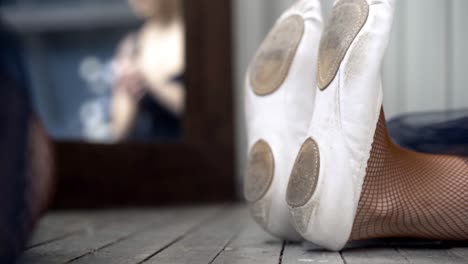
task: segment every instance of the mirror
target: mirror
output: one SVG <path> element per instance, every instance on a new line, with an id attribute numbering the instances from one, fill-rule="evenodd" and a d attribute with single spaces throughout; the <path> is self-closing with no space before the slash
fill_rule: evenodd
<path id="1" fill-rule="evenodd" d="M 11 0 L 2 2 L 1 10 L 2 20 L 7 26 L 20 35 L 23 43 L 23 53 L 34 103 L 50 135 L 58 140 L 112 143 L 135 141 L 180 141 L 182 134 L 182 120 L 185 107 L 185 28 L 183 14 L 182 0 L 104 0 L 100 1 L 88 0 Z"/>

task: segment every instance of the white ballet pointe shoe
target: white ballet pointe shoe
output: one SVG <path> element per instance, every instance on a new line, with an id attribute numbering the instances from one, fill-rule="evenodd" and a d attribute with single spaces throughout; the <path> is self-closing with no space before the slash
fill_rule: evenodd
<path id="1" fill-rule="evenodd" d="M 383 93 L 380 73 L 383 59 L 389 40 L 393 17 L 395 0 L 337 0 L 335 4 L 330 18 L 325 26 L 320 46 L 318 66 L 317 89 L 314 112 L 307 134 L 293 168 L 287 192 L 287 201 L 295 228 L 306 240 L 330 250 L 341 250 L 350 238 L 376 128 L 382 106 Z"/>
<path id="2" fill-rule="evenodd" d="M 245 89 L 246 117 L 249 155 L 245 184 L 245 196 L 250 205 L 251 211 L 254 218 L 266 231 L 280 238 L 290 240 L 301 240 L 300 236 L 293 227 L 289 218 L 289 210 L 285 198 L 287 185 L 294 160 L 305 137 L 308 129 L 314 107 L 318 50 L 322 29 L 322 18 L 319 0 L 299 0 L 282 15 L 259 49 L 249 69 L 246 80 Z"/>

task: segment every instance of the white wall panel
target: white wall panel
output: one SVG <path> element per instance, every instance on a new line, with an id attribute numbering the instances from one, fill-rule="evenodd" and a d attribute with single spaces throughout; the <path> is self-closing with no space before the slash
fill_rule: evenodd
<path id="1" fill-rule="evenodd" d="M 406 13 L 406 1 L 398 1 L 396 8 L 393 28 L 390 42 L 384 62 L 382 71 L 382 75 L 384 95 L 384 109 L 387 118 L 391 118 L 400 113 L 403 108 L 405 108 L 405 101 L 401 99 L 405 97 L 405 72 L 402 68 L 404 63 L 403 62 L 405 58 L 405 35 Z"/>
<path id="2" fill-rule="evenodd" d="M 450 108 L 468 108 L 468 0 L 453 0 L 452 8 L 453 8 L 452 22 L 450 31 L 452 34 L 452 39 L 451 37 L 453 47 L 449 50 L 452 50 L 450 64 L 451 62 L 451 71 L 449 76 L 452 86 L 452 90 L 449 95 L 450 97 Z"/>
<path id="3" fill-rule="evenodd" d="M 447 96 L 447 38 L 447 5 L 446 1 L 434 0 L 409 0 L 404 2 L 406 3 L 406 19 L 404 43 L 405 43 L 404 50 L 405 57 L 402 61 L 401 69 L 405 75 L 405 91 L 404 98 L 400 98 L 406 103 L 402 111 L 416 111 L 441 110 L 446 108 Z"/>

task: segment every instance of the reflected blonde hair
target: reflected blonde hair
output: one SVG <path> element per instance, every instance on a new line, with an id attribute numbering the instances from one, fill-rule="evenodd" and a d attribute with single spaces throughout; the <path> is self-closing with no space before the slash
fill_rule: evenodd
<path id="1" fill-rule="evenodd" d="M 152 0 L 148 6 L 141 6 L 138 2 L 138 0 L 129 0 L 130 4 L 136 13 L 140 16 L 149 19 L 158 19 L 164 21 L 171 21 L 179 17 L 182 13 L 183 4 L 183 0 Z"/>

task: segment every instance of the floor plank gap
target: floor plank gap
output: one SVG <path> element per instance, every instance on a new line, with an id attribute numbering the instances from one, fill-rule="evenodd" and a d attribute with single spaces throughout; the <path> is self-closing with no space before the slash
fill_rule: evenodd
<path id="1" fill-rule="evenodd" d="M 188 231 L 183 234 L 175 239 L 159 250 L 149 256 L 140 262 L 136 263 L 138 264 L 142 264 L 148 261 L 157 255 L 180 241 L 185 237 L 190 234 L 194 232 L 201 227 L 204 223 L 211 222 L 222 214 L 227 210 L 229 209 L 225 208 L 224 208 L 205 219 L 201 221 L 195 226 Z"/>
<path id="2" fill-rule="evenodd" d="M 218 257 L 224 252 L 229 244 L 238 237 L 240 232 L 237 232 L 223 247 L 214 257 L 209 263 L 209 264 L 213 264 Z"/>
<path id="3" fill-rule="evenodd" d="M 283 256 L 284 252 L 287 242 L 285 241 L 283 241 L 282 247 L 280 253 L 278 263 L 281 264 L 282 264 L 283 260 Z"/>
<path id="4" fill-rule="evenodd" d="M 140 232 L 136 232 L 134 233 L 129 235 L 118 239 L 100 247 L 96 249 L 90 251 L 80 256 L 74 258 L 66 262 L 67 264 L 70 263 L 77 261 L 87 256 L 104 249 L 112 246 L 113 245 L 125 240 L 136 235 L 136 234 Z"/>
<path id="5" fill-rule="evenodd" d="M 39 247 L 47 244 L 56 242 L 67 238 L 71 236 L 73 236 L 81 232 L 79 230 L 77 231 L 63 235 L 59 237 L 54 238 L 52 239 L 43 241 L 43 242 L 32 244 L 29 245 L 24 248 L 25 251 L 32 249 L 36 247 Z"/>
<path id="6" fill-rule="evenodd" d="M 181 240 L 157 255 L 145 262 L 149 264 L 154 263 L 162 264 L 165 263 L 169 264 L 178 263 L 205 264 L 210 262 L 223 248 L 238 231 L 246 217 L 245 208 L 236 206 L 227 209 L 226 213 L 224 213 L 210 222 L 206 222 L 197 230 L 186 236 Z"/>
<path id="7" fill-rule="evenodd" d="M 343 264 L 348 264 L 344 256 L 342 250 L 341 252 L 340 250 L 339 255 L 341 259 Z"/>
<path id="8" fill-rule="evenodd" d="M 154 257 L 158 254 L 162 252 L 167 249 L 173 245 L 177 243 L 184 238 L 185 235 L 184 235 L 177 237 L 177 238 L 161 248 L 154 253 L 147 257 L 141 261 L 136 264 L 142 264 L 148 261 Z"/>

